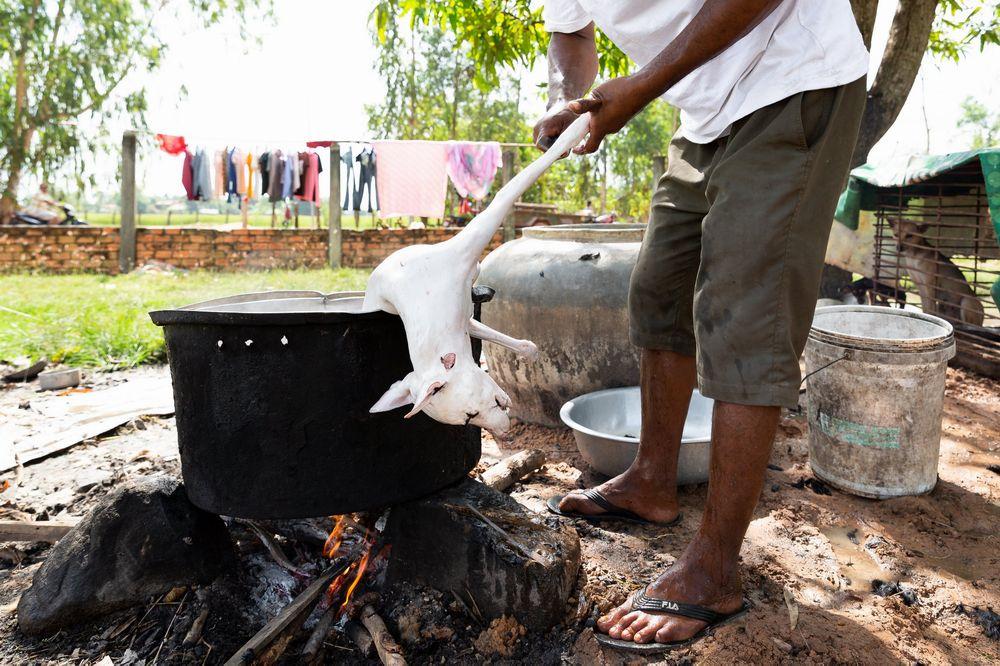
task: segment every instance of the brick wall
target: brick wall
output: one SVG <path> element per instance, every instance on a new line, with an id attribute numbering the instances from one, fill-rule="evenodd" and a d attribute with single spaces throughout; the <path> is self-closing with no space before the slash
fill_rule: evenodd
<path id="1" fill-rule="evenodd" d="M 109 227 L 12 227 L 0 226 L 0 272 L 27 271 L 37 271 L 63 273 L 68 272 L 89 272 L 112 273 L 118 270 L 119 238 L 118 228 Z"/>
<path id="2" fill-rule="evenodd" d="M 137 232 L 137 266 L 154 259 L 183 269 L 242 270 L 259 270 L 273 268 L 317 268 L 327 265 L 327 231 L 323 229 L 284 230 L 264 228 L 241 229 L 224 231 L 202 228 L 166 227 L 138 227 Z M 84 272 L 115 273 L 118 269 L 119 233 L 116 227 L 0 227 L 0 272 L 40 272 L 63 273 Z M 432 228 L 420 230 L 343 230 L 343 266 L 371 268 L 393 252 L 408 245 L 438 243 L 456 234 L 453 229 Z M 499 246 L 502 238 L 498 232 L 489 249 Z"/>

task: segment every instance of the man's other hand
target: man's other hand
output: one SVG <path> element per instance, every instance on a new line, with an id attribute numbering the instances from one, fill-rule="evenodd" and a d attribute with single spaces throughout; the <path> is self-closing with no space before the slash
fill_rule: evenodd
<path id="1" fill-rule="evenodd" d="M 578 118 L 578 114 L 568 110 L 565 103 L 553 105 L 533 127 L 533 141 L 536 147 L 543 152 L 548 149 L 567 127 Z"/>

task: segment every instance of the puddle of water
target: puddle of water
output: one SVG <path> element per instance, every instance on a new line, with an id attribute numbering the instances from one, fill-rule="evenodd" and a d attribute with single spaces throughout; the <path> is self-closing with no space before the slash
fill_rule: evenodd
<path id="1" fill-rule="evenodd" d="M 969 581 L 974 581 L 986 575 L 984 571 L 973 562 L 973 558 L 956 555 L 951 555 L 943 557 L 937 557 L 927 556 L 925 561 L 940 572 Z"/>
<path id="2" fill-rule="evenodd" d="M 873 580 L 878 579 L 886 580 L 887 575 L 871 558 L 863 548 L 861 544 L 864 538 L 864 534 L 856 528 L 839 526 L 820 527 L 820 531 L 829 541 L 834 554 L 839 563 L 840 573 L 849 583 L 845 588 L 859 592 L 870 593 L 872 589 L 871 584 Z"/>

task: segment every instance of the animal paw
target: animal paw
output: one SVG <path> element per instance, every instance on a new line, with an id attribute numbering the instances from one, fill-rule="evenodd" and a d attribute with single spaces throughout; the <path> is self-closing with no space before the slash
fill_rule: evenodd
<path id="1" fill-rule="evenodd" d="M 527 340 L 520 341 L 516 352 L 532 360 L 538 356 L 538 349 L 536 344 Z"/>

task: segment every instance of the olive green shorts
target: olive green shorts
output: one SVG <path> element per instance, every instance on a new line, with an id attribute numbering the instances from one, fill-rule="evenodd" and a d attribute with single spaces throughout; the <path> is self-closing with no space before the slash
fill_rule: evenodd
<path id="1" fill-rule="evenodd" d="M 695 144 L 677 135 L 669 145 L 667 168 L 653 195 L 650 219 L 631 281 L 629 303 L 631 341 L 639 347 L 696 356 L 699 388 L 709 398 L 741 404 L 795 407 L 798 401 L 800 377 L 799 361 L 812 321 L 836 203 L 845 184 L 866 98 L 865 79 L 841 87 L 804 92 L 763 108 L 734 123 L 729 134 L 708 144 Z"/>

